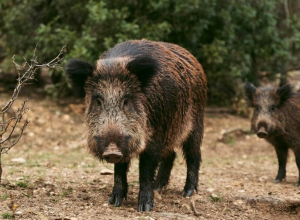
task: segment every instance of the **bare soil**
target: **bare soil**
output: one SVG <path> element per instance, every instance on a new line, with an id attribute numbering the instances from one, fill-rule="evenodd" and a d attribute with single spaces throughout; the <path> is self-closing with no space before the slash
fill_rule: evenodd
<path id="1" fill-rule="evenodd" d="M 205 122 L 205 134 L 202 147 L 202 161 L 199 179 L 199 191 L 192 198 L 182 198 L 182 192 L 186 175 L 185 163 L 179 151 L 173 168 L 169 185 L 161 195 L 156 194 L 155 201 L 155 206 L 152 212 L 146 213 L 137 213 L 137 199 L 139 187 L 138 174 L 138 158 L 133 159 L 128 176 L 129 189 L 128 200 L 123 202 L 122 207 L 115 207 L 107 203 L 113 186 L 113 175 L 102 175 L 101 171 L 108 168 L 108 174 L 113 170 L 113 164 L 101 163 L 91 156 L 85 146 L 85 129 L 82 100 L 69 100 L 51 101 L 33 94 L 29 96 L 28 106 L 30 110 L 25 116 L 31 121 L 19 143 L 10 150 L 8 154 L 2 155 L 3 167 L 2 183 L 0 187 L 0 218 L 10 214 L 15 208 L 15 219 L 38 219 L 42 220 L 53 219 L 62 220 L 91 219 L 282 219 L 300 219 L 300 187 L 295 186 L 298 179 L 298 172 L 294 157 L 291 153 L 287 167 L 287 177 L 285 181 L 279 184 L 272 184 L 278 169 L 275 151 L 271 145 L 249 133 L 250 123 L 249 119 L 223 113 L 206 113 Z M 0 103 L 4 103 L 9 98 L 8 94 L 0 93 Z M 232 132 L 225 136 L 221 134 L 235 128 Z M 21 98 L 14 107 L 17 108 L 21 103 Z"/>

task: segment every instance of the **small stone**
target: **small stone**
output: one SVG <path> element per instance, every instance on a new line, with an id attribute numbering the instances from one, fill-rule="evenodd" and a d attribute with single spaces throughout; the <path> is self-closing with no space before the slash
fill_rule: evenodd
<path id="1" fill-rule="evenodd" d="M 211 197 L 215 199 L 218 199 L 218 195 L 214 194 L 211 194 Z"/>
<path id="2" fill-rule="evenodd" d="M 29 131 L 28 136 L 33 137 L 36 135 L 32 132 L 30 132 Z"/>
<path id="3" fill-rule="evenodd" d="M 207 191 L 211 193 L 212 192 L 215 190 L 212 188 L 208 188 Z"/>
<path id="4" fill-rule="evenodd" d="M 235 205 L 240 205 L 244 203 L 242 200 L 237 200 L 232 203 Z"/>
<path id="5" fill-rule="evenodd" d="M 22 215 L 23 213 L 23 211 L 17 211 L 16 210 L 15 215 Z"/>
<path id="6" fill-rule="evenodd" d="M 64 122 L 65 121 L 69 121 L 70 119 L 70 115 L 64 114 L 63 117 Z"/>
<path id="7" fill-rule="evenodd" d="M 149 220 L 155 220 L 155 219 L 149 216 L 147 216 L 142 219 Z"/>
<path id="8" fill-rule="evenodd" d="M 11 161 L 13 162 L 20 163 L 24 163 L 27 161 L 23 158 L 12 158 Z"/>
<path id="9" fill-rule="evenodd" d="M 103 175 L 110 175 L 114 174 L 114 171 L 113 171 L 109 169 L 104 169 L 102 170 L 101 170 L 100 174 Z"/>

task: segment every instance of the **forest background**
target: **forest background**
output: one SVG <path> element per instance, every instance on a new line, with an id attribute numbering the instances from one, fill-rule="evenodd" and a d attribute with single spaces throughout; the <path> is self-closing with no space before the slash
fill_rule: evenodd
<path id="1" fill-rule="evenodd" d="M 209 88 L 208 99 L 209 105 L 229 106 L 235 103 L 243 96 L 242 89 L 243 82 L 250 81 L 259 86 L 261 77 L 266 77 L 271 80 L 276 80 L 281 84 L 285 84 L 287 73 L 292 70 L 300 69 L 299 57 L 300 39 L 300 0 L 187 0 L 183 1 L 173 0 L 101 0 L 0 0 L 0 84 L 6 87 L 16 74 L 14 65 L 11 59 L 14 54 L 17 62 L 24 62 L 23 57 L 30 58 L 34 49 L 38 43 L 37 54 L 40 60 L 48 60 L 54 57 L 63 45 L 67 43 L 68 51 L 65 57 L 65 62 L 71 58 L 79 58 L 94 64 L 102 53 L 116 44 L 127 40 L 145 38 L 150 40 L 171 42 L 182 46 L 189 50 L 202 64 L 207 75 Z M 70 95 L 70 86 L 64 72 L 59 70 L 51 70 L 47 73 L 51 80 L 51 85 L 45 86 L 39 72 L 37 76 L 39 86 L 45 88 L 51 97 L 58 97 Z"/>

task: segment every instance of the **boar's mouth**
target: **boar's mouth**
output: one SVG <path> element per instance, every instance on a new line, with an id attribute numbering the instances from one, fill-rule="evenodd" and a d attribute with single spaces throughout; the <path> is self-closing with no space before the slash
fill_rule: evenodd
<path id="1" fill-rule="evenodd" d="M 102 155 L 102 159 L 103 158 L 109 163 L 117 163 L 122 160 L 123 156 L 122 152 L 120 151 L 116 145 L 117 144 L 111 143 L 107 148 Z"/>
<path id="2" fill-rule="evenodd" d="M 268 132 L 266 131 L 265 127 L 260 127 L 256 134 L 258 134 L 256 135 L 260 138 L 266 138 L 268 136 Z"/>

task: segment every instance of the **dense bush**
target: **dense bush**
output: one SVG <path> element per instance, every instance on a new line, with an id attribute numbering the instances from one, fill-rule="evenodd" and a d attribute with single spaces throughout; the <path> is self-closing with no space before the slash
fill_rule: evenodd
<path id="1" fill-rule="evenodd" d="M 295 67 L 299 56 L 298 50 L 300 46 L 300 20 L 295 6 L 300 2 L 295 0 L 286 1 L 288 7 L 284 7 L 284 1 L 272 0 L 187 0 L 183 1 L 171 0 L 150 0 L 146 1 L 136 0 L 104 0 L 100 1 L 92 0 L 3 0 L 0 4 L 0 60 L 3 56 L 2 69 L 7 71 L 12 67 L 9 65 L 12 54 L 16 54 L 28 57 L 37 43 L 40 41 L 38 55 L 44 59 L 52 58 L 61 46 L 67 42 L 69 52 L 66 58 L 74 57 L 83 59 L 90 62 L 94 62 L 100 54 L 117 43 L 125 40 L 146 38 L 152 40 L 173 42 L 187 48 L 202 64 L 208 77 L 209 93 L 209 103 L 221 105 L 230 104 L 237 95 L 239 87 L 234 84 L 246 81 L 258 82 L 260 72 L 265 72 L 271 77 L 278 73 L 284 75 L 287 69 Z M 61 94 L 65 93 L 66 83 L 64 73 L 58 72 L 51 72 L 55 87 L 53 91 Z"/>

